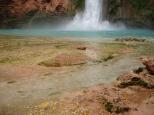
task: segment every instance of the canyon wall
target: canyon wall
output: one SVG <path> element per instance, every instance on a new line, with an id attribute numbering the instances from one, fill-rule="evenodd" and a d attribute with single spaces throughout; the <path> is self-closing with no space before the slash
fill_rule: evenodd
<path id="1" fill-rule="evenodd" d="M 0 1 L 1 7 L 0 6 L 1 10 L 1 15 L 3 12 L 3 16 L 4 15 L 9 12 L 9 14 L 10 16 L 21 17 L 25 16 L 26 14 L 34 12 L 34 13 L 38 12 L 47 13 L 51 13 L 49 14 L 56 12 L 61 14 L 59 15 L 62 15 L 69 11 L 71 7 L 71 0 L 2 0 Z"/>
<path id="2" fill-rule="evenodd" d="M 73 17 L 75 14 L 76 10 L 83 10 L 84 6 L 84 0 L 0 0 L 0 14 L 1 18 L 0 27 L 4 26 L 9 25 L 15 26 L 17 24 L 12 24 L 17 22 L 20 23 L 24 23 L 39 17 L 39 19 L 43 17 L 50 20 L 50 18 L 54 17 L 58 17 L 62 20 L 66 17 Z M 150 27 L 154 27 L 154 0 L 104 0 L 103 12 L 104 18 L 109 20 L 112 22 L 121 21 L 131 26 L 134 25 L 141 25 Z"/>
<path id="3" fill-rule="evenodd" d="M 8 26 L 12 28 L 13 27 L 19 27 L 27 24 L 33 22 L 31 21 L 37 20 L 42 18 L 43 21 L 43 18 L 48 19 L 53 17 L 54 16 L 60 17 L 61 18 L 65 16 L 72 15 L 71 13 L 75 12 L 75 7 L 72 1 L 73 0 L 0 0 L 0 13 L 1 19 L 0 26 L 5 28 L 6 27 Z M 56 18 L 55 20 L 57 20 Z"/>
<path id="4" fill-rule="evenodd" d="M 71 3 L 70 0 L 12 0 L 12 4 L 9 5 L 10 9 L 9 7 L 10 13 L 14 16 L 21 17 L 26 15 L 27 13 L 31 13 L 35 12 L 34 13 L 38 12 L 49 13 L 51 16 L 53 12 L 54 13 L 56 13 L 53 15 L 56 15 L 57 12 L 57 15 L 62 15 L 66 14 L 66 13 L 69 9 L 71 7 Z"/>
<path id="5" fill-rule="evenodd" d="M 106 18 L 112 21 L 122 21 L 131 26 L 133 25 L 140 26 L 147 26 L 153 28 L 154 26 L 154 0 L 103 0 L 106 1 L 107 10 L 106 13 Z"/>

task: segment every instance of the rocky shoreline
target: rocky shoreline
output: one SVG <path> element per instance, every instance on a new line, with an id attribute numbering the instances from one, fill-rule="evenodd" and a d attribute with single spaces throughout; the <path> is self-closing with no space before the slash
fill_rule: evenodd
<path id="1" fill-rule="evenodd" d="M 39 37 L 32 37 L 0 36 L 0 89 L 0 114 L 23 115 L 27 114 L 34 115 L 40 114 L 45 115 L 47 114 L 52 115 L 103 115 L 117 114 L 132 115 L 136 115 L 136 113 L 140 115 L 144 114 L 153 115 L 148 112 L 153 113 L 153 60 L 143 56 L 153 57 L 154 53 L 154 46 L 152 42 L 135 38 L 126 38 L 110 41 L 84 41 L 80 39 L 59 39 Z M 137 59 L 140 57 L 141 62 Z"/>
<path id="2" fill-rule="evenodd" d="M 144 115 L 153 115 L 154 111 L 152 108 L 154 107 L 154 74 L 153 76 L 154 68 L 154 60 L 153 58 L 141 57 L 141 62 L 146 66 L 144 67 L 140 67 L 137 69 L 133 70 L 130 72 L 124 74 L 117 78 L 117 80 L 111 85 L 101 85 L 89 88 L 88 89 L 67 95 L 66 96 L 65 98 L 61 99 L 58 101 L 50 101 L 42 103 L 38 106 L 37 106 L 38 111 L 33 111 L 33 108 L 30 113 L 35 115 L 36 114 L 41 113 L 45 115 L 46 114 L 52 114 L 65 115 L 63 114 L 72 115 L 137 115 L 135 114 Z"/>

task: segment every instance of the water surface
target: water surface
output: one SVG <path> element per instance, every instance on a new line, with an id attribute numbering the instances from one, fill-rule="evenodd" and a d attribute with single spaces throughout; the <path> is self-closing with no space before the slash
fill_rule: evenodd
<path id="1" fill-rule="evenodd" d="M 154 30 L 142 29 L 129 29 L 119 30 L 115 31 L 117 30 L 107 31 L 58 31 L 50 29 L 0 29 L 0 35 L 4 35 L 19 36 L 38 36 L 55 37 L 72 37 L 89 38 L 110 38 L 127 37 L 132 37 L 143 38 L 154 39 Z"/>

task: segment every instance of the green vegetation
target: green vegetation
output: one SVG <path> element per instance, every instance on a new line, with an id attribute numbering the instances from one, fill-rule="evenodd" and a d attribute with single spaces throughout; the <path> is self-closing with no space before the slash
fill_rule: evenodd
<path id="1" fill-rule="evenodd" d="M 146 26 L 147 27 L 152 27 L 153 29 L 154 19 L 154 4 L 153 0 L 108 0 L 108 18 L 113 21 L 123 21 L 127 24 L 132 26 L 133 25 L 138 27 L 142 27 Z M 129 10 L 131 11 L 128 11 Z"/>
<path id="2" fill-rule="evenodd" d="M 9 56 L 7 57 L 5 57 L 1 58 L 0 56 L 0 64 L 8 64 L 19 63 L 17 62 L 22 61 L 22 59 L 17 57 Z"/>
<path id="3" fill-rule="evenodd" d="M 87 63 L 87 59 L 86 56 L 83 56 L 85 55 L 76 51 L 70 52 L 71 51 L 67 51 L 67 53 L 64 53 L 58 54 L 54 57 L 53 58 L 46 61 L 44 61 L 38 64 L 41 65 L 48 67 L 60 67 L 67 66 L 80 65 L 85 64 Z"/>
<path id="4" fill-rule="evenodd" d="M 109 15 L 111 16 L 115 16 L 117 13 L 119 9 L 120 5 L 119 1 L 118 3 L 117 0 L 109 0 Z"/>
<path id="5" fill-rule="evenodd" d="M 75 9 L 82 10 L 84 8 L 85 4 L 85 0 L 73 0 L 73 1 L 75 5 Z"/>
<path id="6" fill-rule="evenodd" d="M 88 42 L 74 41 L 62 41 L 53 39 L 43 38 L 39 37 L 41 38 L 30 37 L 30 39 L 24 39 L 23 37 L 7 36 L 1 36 L 0 39 L 0 63 L 3 64 L 16 64 L 29 61 L 29 62 L 42 65 L 47 66 L 54 67 L 66 65 L 67 66 L 82 64 L 86 64 L 86 60 L 94 62 L 95 60 L 87 59 L 86 56 L 85 50 L 79 50 L 75 48 L 79 46 L 84 46 L 89 44 Z M 113 61 L 126 54 L 145 55 L 152 55 L 154 52 L 154 47 L 153 43 L 147 42 L 130 42 L 122 41 L 124 42 L 119 41 L 115 41 L 113 42 L 101 43 L 101 42 L 97 44 L 96 48 L 97 48 L 96 52 L 98 60 L 101 62 L 105 62 L 110 60 L 114 60 Z M 59 55 L 58 60 L 56 58 L 56 60 L 53 58 Z M 66 55 L 62 55 L 64 54 L 68 54 Z"/>
<path id="7" fill-rule="evenodd" d="M 147 6 L 150 0 L 145 0 L 147 1 L 143 0 L 129 0 L 132 5 L 133 5 L 135 9 L 140 10 L 145 9 Z"/>
<path id="8" fill-rule="evenodd" d="M 14 60 L 10 58 L 2 58 L 4 59 L 0 59 L 0 62 L 1 64 L 4 63 L 2 64 L 7 63 L 12 63 Z"/>
<path id="9" fill-rule="evenodd" d="M 103 61 L 108 61 L 114 58 L 113 54 L 111 54 L 107 55 L 107 56 L 103 58 Z"/>
<path id="10" fill-rule="evenodd" d="M 149 18 L 154 19 L 154 9 L 152 0 L 129 0 L 129 1 L 133 6 L 136 11 L 136 13 Z"/>
<path id="11" fill-rule="evenodd" d="M 116 103 L 110 101 L 103 97 L 101 101 L 102 106 L 105 107 L 105 110 L 111 113 L 116 113 L 117 114 L 127 112 L 131 109 L 128 107 L 124 107 L 120 106 Z"/>
<path id="12" fill-rule="evenodd" d="M 154 51 L 154 45 L 150 43 L 148 43 L 144 45 L 143 44 L 138 44 L 138 46 L 136 46 L 135 50 L 136 49 L 136 51 L 138 54 L 141 54 L 141 55 L 152 55 Z M 135 46 L 134 47 L 135 47 Z"/>
<path id="13" fill-rule="evenodd" d="M 126 53 L 132 53 L 130 52 L 134 49 L 134 45 L 129 44 L 127 45 L 124 43 L 104 43 L 99 45 L 102 45 L 100 46 L 101 50 L 101 55 L 100 53 L 102 61 L 108 61 L 114 58 L 122 55 Z M 125 51 L 128 50 L 128 52 Z"/>
<path id="14" fill-rule="evenodd" d="M 131 86 L 141 86 L 147 88 L 149 87 L 147 82 L 146 82 L 140 78 L 136 77 L 133 77 L 130 81 L 126 81 L 122 82 L 118 85 L 120 88 L 125 88 Z"/>
<path id="15" fill-rule="evenodd" d="M 106 102 L 105 105 L 105 107 L 106 111 L 111 112 L 112 112 L 113 106 L 114 105 L 110 102 Z"/>

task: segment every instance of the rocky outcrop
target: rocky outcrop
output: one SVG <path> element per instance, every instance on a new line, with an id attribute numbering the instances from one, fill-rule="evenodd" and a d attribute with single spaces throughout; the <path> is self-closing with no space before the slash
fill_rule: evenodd
<path id="1" fill-rule="evenodd" d="M 145 57 L 141 57 L 142 62 L 146 67 L 149 72 L 154 75 L 154 59 L 152 59 Z"/>
<path id="2" fill-rule="evenodd" d="M 8 5 L 11 7 L 9 9 L 12 15 L 19 17 L 21 17 L 27 14 L 27 13 L 34 12 L 32 11 L 36 12 L 38 11 L 46 13 L 51 13 L 56 12 L 61 14 L 65 14 L 68 10 L 71 2 L 69 1 L 71 0 L 23 0 L 25 1 L 17 0 L 12 0 L 12 3 Z"/>
<path id="3" fill-rule="evenodd" d="M 97 86 L 93 86 L 88 88 L 84 88 L 81 92 L 80 90 L 74 93 L 74 92 L 70 93 L 63 98 L 53 101 L 47 101 L 37 106 L 37 110 L 36 111 L 33 107 L 31 113 L 31 114 L 35 114 L 40 112 L 41 109 L 44 113 L 49 113 L 58 114 L 60 113 L 68 115 L 76 114 L 81 115 L 144 115 L 148 114 L 149 115 L 153 115 L 154 111 L 154 94 L 153 96 L 154 88 L 154 78 L 149 71 L 147 66 L 145 67 L 141 67 L 130 72 L 124 74 L 118 78 L 115 82 L 115 84 L 109 85 L 110 84 L 106 85 L 101 84 Z M 145 58 L 141 60 L 146 63 L 153 59 L 147 58 L 146 60 Z"/>
<path id="4" fill-rule="evenodd" d="M 52 24 L 50 25 L 55 24 L 58 22 L 60 22 L 69 20 L 68 14 L 69 16 L 74 10 L 72 0 L 0 0 L 0 18 L 1 16 L 0 27 L 3 28 L 14 28 L 29 27 L 33 26 L 38 25 L 43 22 L 44 23 L 46 22 Z"/>
<path id="5" fill-rule="evenodd" d="M 126 73 L 117 79 L 117 86 L 120 88 L 125 88 L 131 86 L 138 86 L 143 87 L 149 89 L 153 89 L 154 87 L 154 80 L 152 76 L 153 76 L 154 72 L 154 59 L 147 58 L 145 57 L 141 57 L 142 62 L 145 66 L 145 68 L 141 68 L 141 67 L 131 72 Z"/>

